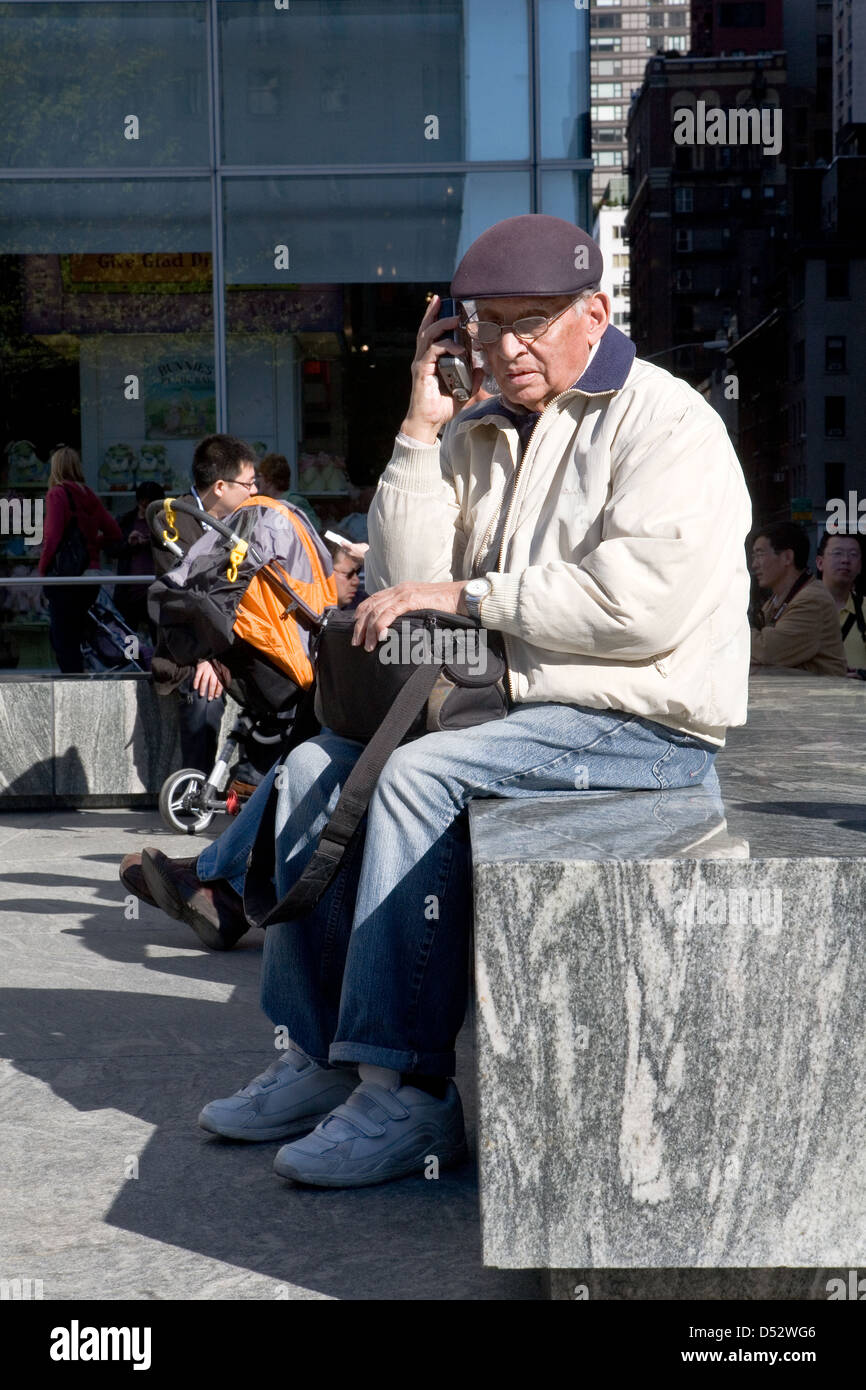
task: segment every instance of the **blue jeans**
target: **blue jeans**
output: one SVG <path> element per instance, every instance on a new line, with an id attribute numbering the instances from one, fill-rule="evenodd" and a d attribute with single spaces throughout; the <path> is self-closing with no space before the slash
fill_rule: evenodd
<path id="1" fill-rule="evenodd" d="M 265 936 L 261 1006 L 274 1024 L 285 1026 L 294 1043 L 322 1064 L 373 1063 L 408 1073 L 454 1075 L 455 1041 L 465 1013 L 472 915 L 471 866 L 465 809 L 473 797 L 575 797 L 590 789 L 660 790 L 701 784 L 714 765 L 714 746 L 625 712 L 540 703 L 516 707 L 505 719 L 454 732 L 430 734 L 397 748 L 383 770 L 362 825 L 329 888 L 315 908 L 293 922 L 271 926 Z M 289 890 L 311 855 L 362 745 L 325 732 L 295 749 L 284 764 L 276 818 L 276 887 L 279 898 Z M 226 877 L 238 888 L 275 768 L 229 831 L 200 857 L 197 871 L 202 879 Z"/>

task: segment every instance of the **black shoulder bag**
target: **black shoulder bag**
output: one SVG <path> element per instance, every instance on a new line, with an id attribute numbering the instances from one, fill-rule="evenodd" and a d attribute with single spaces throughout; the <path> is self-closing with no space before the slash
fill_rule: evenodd
<path id="1" fill-rule="evenodd" d="M 73 492 L 64 485 L 64 490 L 70 509 L 70 516 L 67 521 L 62 538 L 46 570 L 46 575 L 62 577 L 80 576 L 87 569 L 89 561 L 89 548 L 79 525 Z"/>
<path id="2" fill-rule="evenodd" d="M 391 627 L 387 636 L 372 652 L 350 645 L 356 616 L 354 611 L 331 611 L 317 639 L 315 703 L 309 698 L 293 729 L 288 751 L 310 736 L 312 715 L 333 733 L 367 744 L 344 785 L 339 800 L 310 861 L 287 895 L 276 904 L 273 888 L 274 832 L 277 790 L 273 790 L 249 858 L 244 893 L 244 913 L 251 924 L 261 927 L 289 920 L 314 908 L 336 873 L 349 843 L 359 827 L 385 763 L 398 745 L 432 732 L 464 728 L 505 717 L 509 707 L 504 681 L 506 668 L 498 636 L 463 616 L 426 610 L 406 615 Z"/>

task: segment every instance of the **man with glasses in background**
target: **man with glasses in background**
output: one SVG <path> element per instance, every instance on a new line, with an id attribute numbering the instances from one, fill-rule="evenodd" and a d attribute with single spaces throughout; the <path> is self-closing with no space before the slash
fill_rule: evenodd
<path id="1" fill-rule="evenodd" d="M 457 1162 L 466 1155 L 461 1100 L 454 1083 L 455 1044 L 465 1011 L 471 926 L 471 877 L 465 809 L 473 797 L 531 798 L 605 788 L 654 790 L 716 782 L 713 764 L 728 727 L 746 721 L 749 580 L 744 551 L 751 509 L 742 473 L 720 418 L 697 392 L 659 367 L 635 360 L 635 346 L 609 323 L 610 301 L 599 289 L 602 253 L 586 232 L 558 218 L 533 213 L 497 223 L 469 246 L 450 289 L 463 306 L 460 318 L 438 319 L 435 295 L 420 323 L 408 410 L 370 509 L 366 581 L 372 595 L 358 607 L 354 641 L 372 652 L 399 615 L 422 608 L 465 614 L 503 637 L 510 709 L 504 720 L 426 735 L 398 748 L 384 766 L 360 832 L 322 900 L 303 919 L 267 929 L 263 963 L 262 1008 L 289 1046 L 268 1068 L 234 1095 L 206 1105 L 198 1122 L 209 1132 L 253 1142 L 292 1137 L 275 1158 L 277 1175 L 324 1187 L 361 1186 Z M 361 746 L 325 731 L 294 750 L 282 766 L 276 820 L 276 891 L 281 900 L 307 863 Z M 491 373 L 500 394 L 464 410 L 440 385 L 436 359 L 444 353 L 469 355 L 474 346 L 484 357 L 473 373 L 473 390 Z M 195 872 L 207 882 L 244 873 L 243 854 L 231 852 L 230 831 L 204 854 Z"/>
<path id="2" fill-rule="evenodd" d="M 214 665 L 209 661 L 199 661 L 193 672 L 183 672 L 157 648 L 152 665 L 153 678 L 160 695 L 178 690 L 182 766 L 209 772 L 214 762 L 224 706 L 224 686 Z M 248 444 L 230 435 L 214 433 L 200 441 L 193 452 L 192 489 L 177 500 L 195 504 L 201 511 L 221 520 L 232 514 L 245 499 L 257 491 L 255 453 Z M 203 527 L 191 516 L 178 511 L 175 522 L 184 554 L 203 535 Z M 158 578 L 172 567 L 178 559 L 172 552 L 154 542 L 153 557 L 155 572 Z"/>
<path id="3" fill-rule="evenodd" d="M 846 677 L 847 668 L 837 609 L 829 589 L 811 575 L 807 567 L 810 548 L 808 533 L 795 522 L 776 522 L 760 529 L 754 536 L 751 553 L 752 569 L 758 584 L 770 597 L 752 614 L 751 654 L 753 663 L 799 669 L 820 675 Z"/>

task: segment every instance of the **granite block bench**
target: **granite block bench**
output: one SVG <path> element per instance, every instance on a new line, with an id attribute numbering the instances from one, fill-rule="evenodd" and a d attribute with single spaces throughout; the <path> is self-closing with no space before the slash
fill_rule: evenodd
<path id="1" fill-rule="evenodd" d="M 475 801 L 470 817 L 474 864 L 480 1170 L 483 1260 L 490 1267 L 547 1269 L 552 1298 L 827 1298 L 828 1278 L 866 1266 L 866 931 L 866 687 L 859 682 L 769 670 L 751 679 L 749 724 L 733 732 L 702 788 L 654 793 L 585 792 L 571 800 Z"/>
<path id="2" fill-rule="evenodd" d="M 171 771 L 181 766 L 176 701 L 157 697 L 148 674 L 132 673 L 107 676 L 31 675 L 3 672 L 0 676 L 0 812 L 61 807 L 154 806 L 161 784 Z"/>

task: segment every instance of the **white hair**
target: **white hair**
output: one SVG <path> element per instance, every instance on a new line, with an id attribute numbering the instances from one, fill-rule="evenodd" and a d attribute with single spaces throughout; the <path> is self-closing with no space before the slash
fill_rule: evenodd
<path id="1" fill-rule="evenodd" d="M 574 306 L 574 310 L 576 318 L 581 318 L 585 312 L 590 299 L 600 292 L 600 286 L 597 284 L 581 291 Z"/>

